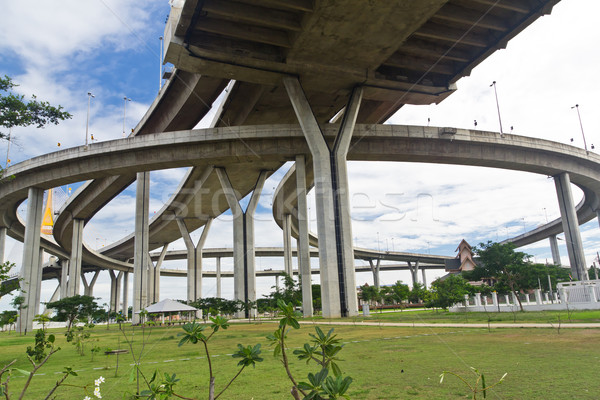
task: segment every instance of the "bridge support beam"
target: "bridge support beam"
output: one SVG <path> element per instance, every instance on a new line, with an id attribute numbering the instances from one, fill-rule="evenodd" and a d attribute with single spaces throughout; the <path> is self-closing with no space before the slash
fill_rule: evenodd
<path id="1" fill-rule="evenodd" d="M 163 246 L 160 255 L 155 265 L 152 261 L 150 255 L 148 256 L 149 264 L 148 279 L 149 277 L 148 286 L 148 304 L 154 304 L 160 301 L 160 270 L 168 249 L 169 244 L 168 243 Z"/>
<path id="2" fill-rule="evenodd" d="M 303 309 L 303 313 L 304 317 L 313 317 L 312 281 L 311 266 L 309 243 L 307 202 L 306 189 L 306 161 L 304 155 L 297 155 L 295 160 L 296 176 L 297 211 L 298 228 L 297 251 L 298 267 L 299 275 L 301 278 L 301 285 Z"/>
<path id="3" fill-rule="evenodd" d="M 93 297 L 93 293 L 94 287 L 100 272 L 100 270 L 96 270 L 92 278 L 89 283 L 87 281 L 84 274 L 82 272 L 81 277 L 81 279 L 83 283 L 84 287 L 84 295 L 87 296 Z"/>
<path id="4" fill-rule="evenodd" d="M 123 289 L 122 294 L 122 314 L 126 321 L 127 319 L 128 321 L 128 299 L 129 289 L 128 291 L 129 283 L 129 273 L 125 271 L 122 280 Z"/>
<path id="5" fill-rule="evenodd" d="M 362 88 L 358 87 L 354 89 L 347 104 L 338 134 L 331 149 L 326 141 L 298 79 L 286 76 L 283 81 L 312 155 L 315 178 L 315 188 L 321 274 L 321 284 L 323 308 L 323 317 L 328 318 L 358 315 L 353 252 L 346 159 L 356 119 L 362 98 Z"/>
<path id="6" fill-rule="evenodd" d="M 216 297 L 218 298 L 222 298 L 221 289 L 221 257 L 217 257 L 216 260 Z"/>
<path id="7" fill-rule="evenodd" d="M 203 261 L 202 257 L 202 253 L 212 221 L 212 218 L 207 220 L 204 227 L 198 242 L 194 244 L 187 226 L 184 219 L 179 218 L 176 220 L 187 250 L 187 301 L 194 301 L 202 298 L 202 265 Z"/>
<path id="8" fill-rule="evenodd" d="M 419 265 L 420 263 L 418 259 L 415 263 L 414 268 L 411 262 L 407 262 L 409 269 L 410 270 L 412 279 L 413 287 L 417 284 L 418 284 L 418 277 Z"/>
<path id="9" fill-rule="evenodd" d="M 72 241 L 71 256 L 69 264 L 69 277 L 67 289 L 67 296 L 71 297 L 80 294 L 80 282 L 79 277 L 81 276 L 82 260 L 83 234 L 84 219 L 73 219 L 73 230 Z"/>
<path id="10" fill-rule="evenodd" d="M 283 217 L 283 239 L 284 261 L 284 269 L 285 273 L 292 277 L 293 277 L 292 251 L 291 221 L 292 214 L 285 214 Z"/>
<path id="11" fill-rule="evenodd" d="M 44 190 L 39 188 L 29 188 L 27 204 L 27 212 L 23 248 L 23 255 L 21 273 L 21 296 L 25 297 L 20 309 L 20 315 L 18 323 L 18 331 L 26 334 L 33 329 L 33 318 L 38 313 L 39 303 L 39 296 L 41 288 L 42 273 L 40 239 L 43 214 L 43 196 Z"/>
<path id="12" fill-rule="evenodd" d="M 573 278 L 577 280 L 587 280 L 587 272 L 584 253 L 575 206 L 572 196 L 570 184 L 570 178 L 568 173 L 563 173 L 554 176 L 563 228 L 565 235 L 565 240 L 570 262 L 571 270 Z"/>
<path id="13" fill-rule="evenodd" d="M 426 289 L 427 289 L 426 271 L 425 269 L 421 269 L 422 274 L 423 288 Z"/>
<path id="14" fill-rule="evenodd" d="M 550 243 L 551 251 L 554 266 L 555 265 L 561 266 L 560 254 L 558 244 L 557 236 L 555 235 L 550 235 L 548 238 Z"/>
<path id="15" fill-rule="evenodd" d="M 224 168 L 215 168 L 225 196 L 233 215 L 233 249 L 234 271 L 234 299 L 246 302 L 256 301 L 255 247 L 254 246 L 254 215 L 267 175 L 267 171 L 262 171 L 259 176 L 256 183 L 245 213 L 239 203 L 238 193 L 237 195 Z M 237 317 L 250 317 L 255 315 L 257 309 L 249 310 L 245 313 L 238 313 Z"/>
<path id="16" fill-rule="evenodd" d="M 111 281 L 111 285 L 110 298 L 109 302 L 110 312 L 118 312 L 120 301 L 120 294 L 122 279 L 124 272 L 120 270 L 117 274 L 113 269 L 109 269 L 109 273 Z"/>
<path id="17" fill-rule="evenodd" d="M 380 265 L 381 259 L 378 258 L 376 263 L 374 263 L 372 259 L 369 259 L 368 261 L 373 275 L 373 279 L 374 285 L 378 291 L 379 289 L 380 291 L 380 278 L 379 274 L 380 270 Z"/>
<path id="18" fill-rule="evenodd" d="M 69 260 L 65 259 L 61 260 L 60 261 L 61 266 L 60 285 L 60 299 L 65 299 L 68 295 L 68 282 Z"/>
<path id="19" fill-rule="evenodd" d="M 7 228 L 5 227 L 0 227 L 0 263 L 4 263 L 5 261 L 5 252 L 6 240 Z"/>
<path id="20" fill-rule="evenodd" d="M 139 311 L 146 308 L 148 304 L 147 292 L 149 256 L 149 246 L 148 242 L 149 236 L 149 172 L 138 172 L 137 177 L 136 200 L 135 231 L 134 248 L 134 268 L 133 291 L 133 306 L 132 323 L 137 325 L 140 321 Z"/>

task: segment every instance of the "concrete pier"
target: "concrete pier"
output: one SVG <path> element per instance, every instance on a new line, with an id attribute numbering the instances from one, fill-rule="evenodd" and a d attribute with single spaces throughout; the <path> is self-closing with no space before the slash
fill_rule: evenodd
<path id="1" fill-rule="evenodd" d="M 295 156 L 296 180 L 296 187 L 297 205 L 296 209 L 298 224 L 297 255 L 299 276 L 301 277 L 302 304 L 304 317 L 313 317 L 312 283 L 311 264 L 310 258 L 308 218 L 306 190 L 306 162 L 304 154 Z"/>
<path id="2" fill-rule="evenodd" d="M 187 301 L 194 301 L 202 298 L 202 251 L 208 235 L 212 221 L 212 219 L 208 219 L 205 224 L 198 242 L 194 244 L 187 226 L 184 219 L 179 218 L 176 220 L 187 250 L 187 269 L 188 273 L 187 278 Z"/>
<path id="3" fill-rule="evenodd" d="M 67 290 L 68 297 L 80 294 L 80 282 L 82 259 L 83 235 L 84 219 L 73 219 L 73 230 L 72 241 L 71 256 L 69 264 L 69 278 Z"/>
<path id="4" fill-rule="evenodd" d="M 149 172 L 139 172 L 137 176 L 136 201 L 135 228 L 134 261 L 133 300 L 133 306 L 132 323 L 137 325 L 140 321 L 139 312 L 148 306 L 147 291 L 149 256 L 148 250 L 149 228 Z"/>

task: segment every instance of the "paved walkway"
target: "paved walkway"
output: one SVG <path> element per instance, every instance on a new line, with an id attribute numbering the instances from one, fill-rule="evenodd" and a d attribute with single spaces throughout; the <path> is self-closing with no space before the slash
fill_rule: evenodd
<path id="1" fill-rule="evenodd" d="M 365 326 L 377 326 L 400 327 L 427 327 L 450 328 L 526 328 L 547 328 L 556 329 L 560 325 L 557 323 L 490 323 L 489 325 L 486 323 L 412 323 L 387 322 L 365 321 L 345 322 L 347 321 L 300 321 L 300 324 L 334 325 Z M 560 327 L 562 329 L 580 328 L 585 329 L 596 328 L 600 328 L 600 323 L 575 323 L 561 322 Z"/>

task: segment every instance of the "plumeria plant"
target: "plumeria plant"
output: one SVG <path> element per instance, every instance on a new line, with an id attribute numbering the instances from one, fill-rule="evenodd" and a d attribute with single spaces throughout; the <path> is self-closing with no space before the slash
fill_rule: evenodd
<path id="1" fill-rule="evenodd" d="M 280 298 L 277 302 L 278 309 L 283 318 L 280 319 L 279 327 L 274 333 L 266 336 L 274 347 L 274 356 L 280 358 L 288 377 L 292 383 L 291 395 L 297 400 L 303 399 L 308 400 L 316 400 L 348 398 L 346 393 L 353 379 L 348 376 L 344 377 L 338 363 L 343 360 L 338 358 L 338 354 L 342 349 L 341 341 L 333 333 L 334 329 L 329 330 L 326 335 L 317 325 L 314 334 L 309 334 L 312 339 L 300 349 L 293 352 L 300 360 L 306 360 L 307 365 L 312 362 L 317 364 L 320 369 L 317 373 L 308 373 L 308 382 L 297 382 L 290 370 L 286 344 L 287 334 L 290 328 L 297 329 L 301 328 L 297 319 L 301 314 L 295 310 L 293 303 L 286 303 Z M 329 376 L 330 371 L 334 376 Z"/>

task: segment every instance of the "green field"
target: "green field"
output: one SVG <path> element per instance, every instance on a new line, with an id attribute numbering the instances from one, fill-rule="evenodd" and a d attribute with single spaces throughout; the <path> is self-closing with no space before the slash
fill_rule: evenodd
<path id="1" fill-rule="evenodd" d="M 442 328 L 413 328 L 353 326 L 335 326 L 335 332 L 347 343 L 342 353 L 342 370 L 355 379 L 348 393 L 352 399 L 448 399 L 471 398 L 464 385 L 449 375 L 441 385 L 438 377 L 443 370 L 453 371 L 474 380 L 470 365 L 484 372 L 489 383 L 508 372 L 505 382 L 488 394 L 490 399 L 598 399 L 600 391 L 600 382 L 597 378 L 600 364 L 600 329 L 514 329 Z M 229 356 L 239 344 L 262 344 L 264 359 L 255 369 L 247 369 L 220 399 L 289 399 L 290 384 L 279 361 L 273 358 L 265 336 L 277 327 L 273 322 L 233 324 L 228 330 L 217 333 L 212 343 L 213 367 L 217 372 L 217 392 L 235 374 L 237 361 Z M 125 392 L 134 393 L 136 384 L 129 382 L 132 359 L 131 354 L 121 355 L 119 371 L 115 377 L 116 356 L 96 356 L 92 362 L 89 348 L 94 345 L 112 349 L 127 348 L 122 334 L 113 324 L 108 331 L 104 325 L 94 328 L 92 337 L 99 341 L 87 344 L 86 356 L 78 356 L 73 345 L 66 343 L 61 330 L 54 330 L 61 349 L 40 372 L 45 375 L 36 376 L 26 398 L 42 399 L 59 376 L 63 366 L 74 366 L 80 376 L 69 378 L 68 383 L 85 385 L 102 375 L 107 379 L 102 386 L 103 399 L 122 399 Z M 150 376 L 155 369 L 176 374 L 181 379 L 177 392 L 188 397 L 207 399 L 207 365 L 201 345 L 177 346 L 180 327 L 153 328 L 142 353 L 142 370 Z M 24 355 L 25 348 L 33 343 L 33 336 L 22 337 L 4 332 L 0 334 L 0 361 L 2 365 L 18 357 L 18 368 L 30 369 Z M 304 324 L 300 330 L 289 332 L 289 346 L 299 346 L 307 340 L 307 335 L 314 328 Z M 82 399 L 85 393 L 79 388 L 64 387 L 58 390 L 56 399 Z M 142 333 L 141 328 L 126 327 L 128 338 L 134 337 L 136 355 L 141 351 Z M 306 380 L 307 365 L 294 359 L 292 369 L 300 380 Z M 26 378 L 14 375 L 10 382 L 14 393 L 24 384 Z M 578 317 L 584 320 L 585 312 Z"/>

